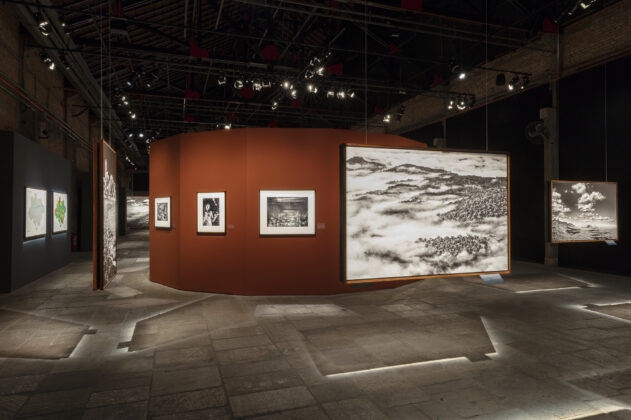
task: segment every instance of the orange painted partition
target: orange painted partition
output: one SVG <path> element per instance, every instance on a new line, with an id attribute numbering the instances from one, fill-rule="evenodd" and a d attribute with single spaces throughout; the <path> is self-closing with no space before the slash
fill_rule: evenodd
<path id="1" fill-rule="evenodd" d="M 150 153 L 150 281 L 185 290 L 247 295 L 330 294 L 393 287 L 407 282 L 354 286 L 343 284 L 340 274 L 341 243 L 340 230 L 340 145 L 346 143 L 392 146 L 427 147 L 421 143 L 393 135 L 371 134 L 355 131 L 327 129 L 297 129 L 248 128 L 232 130 L 182 134 L 152 143 Z M 316 189 L 316 235 L 307 237 L 260 237 L 259 232 L 259 192 L 263 189 Z M 226 192 L 226 235 L 197 235 L 197 192 Z M 172 196 L 171 230 L 156 229 L 154 225 L 154 198 Z"/>

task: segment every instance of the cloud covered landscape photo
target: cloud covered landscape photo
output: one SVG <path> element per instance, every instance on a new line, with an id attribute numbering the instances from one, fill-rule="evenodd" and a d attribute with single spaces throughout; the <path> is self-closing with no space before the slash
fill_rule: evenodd
<path id="1" fill-rule="evenodd" d="M 552 242 L 583 241 L 617 240 L 617 184 L 602 182 L 584 182 L 552 181 Z"/>
<path id="2" fill-rule="evenodd" d="M 347 146 L 346 151 L 346 277 L 348 281 L 378 278 L 406 277 L 507 271 L 509 267 L 508 214 L 508 160 L 507 155 L 406 149 L 359 147 Z"/>

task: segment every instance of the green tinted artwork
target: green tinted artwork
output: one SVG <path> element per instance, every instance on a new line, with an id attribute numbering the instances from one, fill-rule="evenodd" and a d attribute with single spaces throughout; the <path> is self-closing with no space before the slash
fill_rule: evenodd
<path id="1" fill-rule="evenodd" d="M 64 199 L 63 201 L 62 196 L 58 197 L 56 202 L 55 205 L 54 215 L 60 225 L 64 223 L 64 221 L 66 213 L 66 205 Z"/>

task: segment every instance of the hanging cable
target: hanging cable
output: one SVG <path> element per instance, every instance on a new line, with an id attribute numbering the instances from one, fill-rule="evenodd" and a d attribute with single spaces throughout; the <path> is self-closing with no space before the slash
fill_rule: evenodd
<path id="1" fill-rule="evenodd" d="M 488 87 L 488 71 L 485 71 L 485 151 L 489 151 L 489 117 L 488 106 L 489 102 Z M 488 63 L 488 0 L 485 0 L 485 63 L 485 67 Z"/>
<path id="2" fill-rule="evenodd" d="M 607 64 L 605 61 L 604 68 L 604 123 L 605 145 L 605 181 L 608 181 L 608 131 L 607 110 L 608 112 L 607 105 Z"/>
<path id="3" fill-rule="evenodd" d="M 103 37 L 102 24 L 102 7 L 99 7 L 99 22 L 100 46 L 100 138 L 102 139 L 104 138 L 103 119 L 103 40 L 102 35 Z"/>
<path id="4" fill-rule="evenodd" d="M 365 124 L 365 144 L 368 144 L 368 101 L 367 88 L 368 58 L 368 38 L 367 15 L 367 5 L 368 4 L 364 3 L 364 49 L 365 47 L 364 56 L 364 102 Z"/>

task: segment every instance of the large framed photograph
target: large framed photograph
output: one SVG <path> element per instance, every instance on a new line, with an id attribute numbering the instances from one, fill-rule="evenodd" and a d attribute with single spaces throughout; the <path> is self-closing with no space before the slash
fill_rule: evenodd
<path id="1" fill-rule="evenodd" d="M 58 192 L 53 192 L 53 210 L 52 208 L 53 233 L 60 233 L 67 232 L 68 226 L 68 197 L 66 193 Z"/>
<path id="2" fill-rule="evenodd" d="M 197 193 L 197 232 L 209 234 L 226 234 L 226 192 L 207 192 L 207 193 Z"/>
<path id="3" fill-rule="evenodd" d="M 553 180 L 551 184 L 551 243 L 578 242 L 593 242 L 611 240 L 618 241 L 618 223 L 617 182 L 611 182 L 567 181 Z"/>
<path id="4" fill-rule="evenodd" d="M 315 190 L 260 190 L 260 235 L 315 235 Z"/>
<path id="5" fill-rule="evenodd" d="M 24 239 L 32 239 L 46 236 L 47 226 L 47 191 L 42 189 L 27 187 L 25 189 L 25 222 Z"/>
<path id="6" fill-rule="evenodd" d="M 388 281 L 436 277 L 510 273 L 509 176 L 509 156 L 504 153 L 472 152 L 428 149 L 343 145 L 342 152 L 343 266 L 343 277 L 346 282 L 365 282 Z"/>
<path id="7" fill-rule="evenodd" d="M 145 196 L 126 196 L 126 217 L 127 227 L 133 229 L 147 229 L 149 226 L 149 197 Z"/>
<path id="8" fill-rule="evenodd" d="M 156 228 L 171 229 L 171 196 L 167 197 L 156 197 L 154 200 L 155 207 L 154 210 L 154 224 Z"/>

